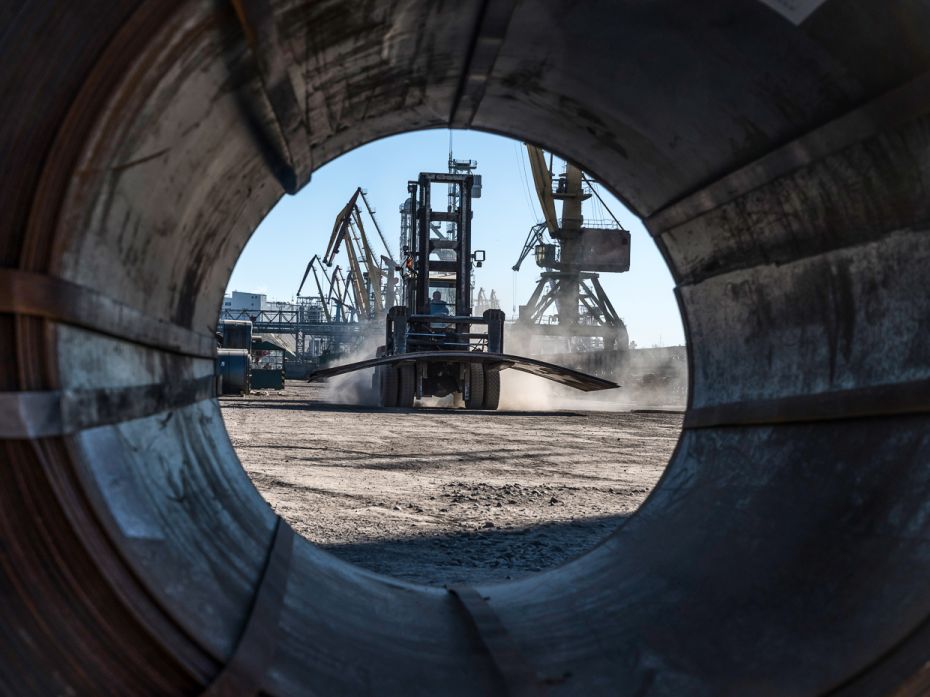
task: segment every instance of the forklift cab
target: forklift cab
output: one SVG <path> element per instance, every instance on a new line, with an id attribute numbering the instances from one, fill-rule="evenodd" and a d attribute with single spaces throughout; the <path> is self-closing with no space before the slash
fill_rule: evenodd
<path id="1" fill-rule="evenodd" d="M 455 289 L 448 284 L 437 283 L 435 281 L 430 283 L 428 290 L 430 294 L 430 310 L 429 314 L 444 315 L 448 315 L 453 314 L 455 307 Z"/>

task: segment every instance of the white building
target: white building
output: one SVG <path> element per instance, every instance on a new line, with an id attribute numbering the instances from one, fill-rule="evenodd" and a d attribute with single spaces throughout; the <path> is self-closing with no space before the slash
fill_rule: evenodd
<path id="1" fill-rule="evenodd" d="M 266 302 L 266 295 L 262 294 L 234 291 L 229 295 L 224 296 L 222 309 L 225 311 L 239 311 L 258 312 L 264 309 Z"/>
<path id="2" fill-rule="evenodd" d="M 239 313 L 254 315 L 261 311 L 269 312 L 288 311 L 296 311 L 298 305 L 284 301 L 268 301 L 266 294 L 234 291 L 229 295 L 225 295 L 223 300 L 222 311 L 234 314 Z"/>

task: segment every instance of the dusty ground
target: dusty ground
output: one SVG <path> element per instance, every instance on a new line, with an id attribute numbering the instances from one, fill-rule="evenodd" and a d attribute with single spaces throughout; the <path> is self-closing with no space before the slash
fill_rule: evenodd
<path id="1" fill-rule="evenodd" d="M 595 411 L 520 411 L 468 412 L 456 409 L 388 410 L 328 403 L 326 388 L 290 380 L 284 392 L 222 398 L 221 403 L 230 437 L 248 473 L 273 508 L 304 536 L 350 562 L 407 580 L 435 584 L 512 578 L 562 563 L 594 546 L 639 505 L 659 478 L 680 433 L 680 414 Z"/>

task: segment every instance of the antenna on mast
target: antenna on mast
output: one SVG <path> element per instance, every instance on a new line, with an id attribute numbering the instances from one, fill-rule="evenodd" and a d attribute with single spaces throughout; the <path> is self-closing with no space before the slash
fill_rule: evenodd
<path id="1" fill-rule="evenodd" d="M 448 167 L 450 172 L 452 171 L 453 163 L 453 130 L 450 128 L 448 132 L 449 136 L 449 144 Z"/>

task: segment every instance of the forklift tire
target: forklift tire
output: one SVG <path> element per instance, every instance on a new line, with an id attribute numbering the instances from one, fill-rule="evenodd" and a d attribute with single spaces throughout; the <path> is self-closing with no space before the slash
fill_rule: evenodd
<path id="1" fill-rule="evenodd" d="M 382 407 L 396 407 L 398 399 L 398 371 L 396 367 L 390 366 L 383 366 L 381 369 L 381 403 Z"/>
<path id="2" fill-rule="evenodd" d="M 495 410 L 499 407 L 501 384 L 501 372 L 497 369 L 485 369 L 484 394 L 484 399 L 483 408 L 489 410 Z"/>
<path id="3" fill-rule="evenodd" d="M 398 370 L 399 374 L 399 384 L 397 402 L 397 406 L 404 408 L 412 408 L 416 392 L 416 373 L 415 366 L 410 364 L 400 365 Z"/>
<path id="4" fill-rule="evenodd" d="M 465 401 L 465 405 L 466 409 L 480 409 L 484 407 L 484 396 L 485 378 L 483 365 L 479 363 L 473 363 L 468 368 L 468 372 L 470 392 L 469 396 Z"/>

